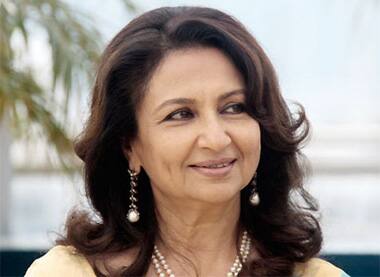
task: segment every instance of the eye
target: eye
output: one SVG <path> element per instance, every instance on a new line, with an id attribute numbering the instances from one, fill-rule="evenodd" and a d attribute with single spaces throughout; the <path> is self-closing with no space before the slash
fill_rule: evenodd
<path id="1" fill-rule="evenodd" d="M 238 114 L 244 112 L 245 112 L 245 104 L 243 103 L 234 103 L 234 104 L 227 106 L 228 107 L 223 110 L 225 111 L 229 110 L 232 112 L 228 112 L 226 113 Z"/>
<path id="2" fill-rule="evenodd" d="M 183 109 L 174 112 L 168 115 L 165 119 L 166 120 L 184 120 L 192 118 L 193 116 L 192 112 L 188 111 L 190 110 Z"/>

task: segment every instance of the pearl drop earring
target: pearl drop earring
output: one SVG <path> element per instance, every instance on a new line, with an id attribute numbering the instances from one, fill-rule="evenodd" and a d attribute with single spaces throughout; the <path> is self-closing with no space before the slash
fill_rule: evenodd
<path id="1" fill-rule="evenodd" d="M 137 189 L 136 191 L 137 185 L 137 174 L 135 171 L 128 169 L 128 172 L 130 176 L 130 195 L 129 200 L 131 201 L 127 215 L 127 218 L 129 222 L 134 223 L 138 221 L 140 216 L 139 212 L 138 212 L 136 203 L 138 200 L 136 195 L 137 193 Z"/>
<path id="2" fill-rule="evenodd" d="M 259 205 L 260 201 L 259 195 L 257 191 L 257 173 L 255 173 L 254 177 L 251 184 L 253 187 L 251 194 L 249 198 L 250 203 L 252 206 L 256 206 Z"/>

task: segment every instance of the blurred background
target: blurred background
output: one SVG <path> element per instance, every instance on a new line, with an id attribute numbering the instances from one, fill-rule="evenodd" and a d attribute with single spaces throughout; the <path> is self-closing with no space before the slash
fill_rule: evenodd
<path id="1" fill-rule="evenodd" d="M 71 140 L 79 134 L 88 114 L 89 95 L 94 77 L 94 67 L 102 50 L 112 37 L 134 17 L 148 10 L 163 6 L 196 5 L 213 7 L 231 14 L 247 27 L 263 47 L 275 66 L 283 93 L 290 105 L 294 101 L 303 104 L 312 125 L 312 137 L 304 152 L 312 163 L 313 173 L 307 181 L 307 188 L 319 201 L 322 215 L 321 222 L 324 233 L 323 254 L 329 256 L 331 260 L 344 263 L 346 270 L 354 276 L 362 268 L 361 276 L 380 276 L 380 159 L 380 0 L 333 0 L 303 1 L 289 0 L 179 1 L 142 0 L 138 1 L 118 0 L 107 1 L 93 0 L 0 0 L 0 222 L 1 276 L 10 276 L 11 268 L 23 261 L 25 265 L 34 257 L 51 246 L 58 233 L 63 231 L 63 223 L 68 210 L 75 205 L 86 205 L 79 162 L 73 154 Z"/>

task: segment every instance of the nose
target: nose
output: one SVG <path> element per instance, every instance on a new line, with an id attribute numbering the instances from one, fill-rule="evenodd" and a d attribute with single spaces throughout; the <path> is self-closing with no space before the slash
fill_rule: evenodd
<path id="1" fill-rule="evenodd" d="M 219 152 L 231 144 L 232 140 L 230 136 L 227 131 L 227 129 L 224 123 L 221 119 L 216 117 L 217 118 L 212 118 L 205 120 L 202 124 L 201 130 L 199 134 L 198 141 L 198 146 L 201 148 L 207 148 Z"/>

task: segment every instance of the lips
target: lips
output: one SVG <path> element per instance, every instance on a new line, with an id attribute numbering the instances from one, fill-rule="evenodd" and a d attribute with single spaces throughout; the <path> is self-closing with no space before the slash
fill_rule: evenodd
<path id="1" fill-rule="evenodd" d="M 210 160 L 195 164 L 195 165 L 190 166 L 192 170 L 193 170 L 199 174 L 208 178 L 225 178 L 229 176 L 235 164 L 236 159 L 230 158 L 224 158 L 226 159 L 214 160 Z"/>
<path id="2" fill-rule="evenodd" d="M 194 167 L 210 167 L 211 169 L 211 166 L 226 165 L 233 163 L 236 159 L 234 158 L 221 158 L 223 159 L 213 160 L 209 160 L 201 162 L 191 165 L 189 166 Z"/>

